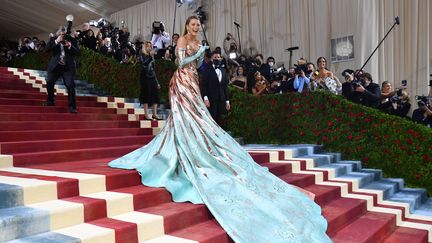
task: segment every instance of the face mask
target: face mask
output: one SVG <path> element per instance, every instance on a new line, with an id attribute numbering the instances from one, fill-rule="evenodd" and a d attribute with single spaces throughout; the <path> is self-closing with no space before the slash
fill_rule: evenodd
<path id="1" fill-rule="evenodd" d="M 275 62 L 270 62 L 268 63 L 270 67 L 273 67 L 274 63 Z"/>
<path id="2" fill-rule="evenodd" d="M 220 60 L 213 60 L 213 64 L 217 67 L 220 67 L 222 63 Z"/>

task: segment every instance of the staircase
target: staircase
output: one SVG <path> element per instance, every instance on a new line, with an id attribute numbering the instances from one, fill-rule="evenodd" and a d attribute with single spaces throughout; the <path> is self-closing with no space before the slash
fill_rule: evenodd
<path id="1" fill-rule="evenodd" d="M 113 169 L 107 166 L 108 162 L 148 143 L 163 125 L 162 121 L 142 121 L 142 110 L 120 98 L 89 96 L 77 96 L 78 115 L 67 113 L 67 99 L 61 86 L 57 86 L 56 108 L 44 106 L 46 91 L 43 78 L 36 72 L 29 70 L 0 68 L 0 242 L 186 242 L 204 242 L 209 243 L 232 242 L 205 206 L 188 203 L 174 203 L 169 193 L 164 189 L 143 186 L 137 171 Z M 307 145 L 276 146 L 272 145 L 244 145 L 254 160 L 288 183 L 299 186 L 316 194 L 315 201 L 321 206 L 324 216 L 329 223 L 328 234 L 336 242 L 432 242 L 432 202 L 423 189 L 405 189 L 402 179 L 385 179 L 380 170 L 362 169 L 360 161 L 343 161 L 340 154 L 323 152 L 321 146 Z"/>

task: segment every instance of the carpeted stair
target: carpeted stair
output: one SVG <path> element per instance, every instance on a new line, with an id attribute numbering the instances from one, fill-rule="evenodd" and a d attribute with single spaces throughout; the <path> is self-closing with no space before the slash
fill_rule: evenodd
<path id="1" fill-rule="evenodd" d="M 196 205 L 189 203 L 174 203 L 169 193 L 164 189 L 143 186 L 137 171 L 112 169 L 107 166 L 108 162 L 128 152 L 147 144 L 163 125 L 163 122 L 142 121 L 142 110 L 120 98 L 88 96 L 77 97 L 79 114 L 68 114 L 65 93 L 58 85 L 56 107 L 43 106 L 46 97 L 43 78 L 36 71 L 0 68 L 0 242 L 191 242 L 232 242 L 204 205 Z M 276 146 L 272 145 L 245 145 L 255 161 L 285 181 L 315 193 L 315 200 L 322 208 L 323 214 L 329 223 L 328 233 L 335 242 L 427 242 L 432 240 L 432 204 L 424 190 L 404 188 L 403 179 L 385 179 L 379 170 L 363 169 L 359 161 L 343 161 L 340 154 L 323 152 L 320 146 L 306 145 Z"/>

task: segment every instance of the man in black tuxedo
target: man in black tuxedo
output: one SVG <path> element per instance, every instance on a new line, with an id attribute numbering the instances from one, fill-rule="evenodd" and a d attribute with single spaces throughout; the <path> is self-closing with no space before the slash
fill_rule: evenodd
<path id="1" fill-rule="evenodd" d="M 77 113 L 76 107 L 75 86 L 74 77 L 76 70 L 76 64 L 75 57 L 81 53 L 76 40 L 72 38 L 65 38 L 66 32 L 66 27 L 60 27 L 55 36 L 51 35 L 46 47 L 46 52 L 51 51 L 52 55 L 48 67 L 48 74 L 46 79 L 47 83 L 47 94 L 48 92 L 47 103 L 48 106 L 55 106 L 55 99 L 54 88 L 56 80 L 60 77 L 62 77 L 68 93 L 68 100 L 69 112 L 73 113 Z"/>
<path id="2" fill-rule="evenodd" d="M 202 94 L 205 104 L 208 108 L 211 115 L 216 122 L 220 124 L 221 115 L 222 115 L 225 109 L 228 110 L 230 109 L 229 97 L 228 88 L 228 79 L 226 69 L 222 67 L 221 68 L 222 62 L 221 54 L 218 52 L 213 52 L 211 56 L 211 63 L 208 65 L 206 67 L 201 74 L 202 76 L 202 84 L 201 86 L 202 90 Z"/>

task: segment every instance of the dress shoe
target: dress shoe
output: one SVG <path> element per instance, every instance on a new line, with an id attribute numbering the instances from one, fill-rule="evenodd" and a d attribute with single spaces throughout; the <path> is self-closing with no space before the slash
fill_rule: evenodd
<path id="1" fill-rule="evenodd" d="M 152 121 L 154 119 L 148 116 L 149 115 L 144 114 L 144 120 L 148 120 Z"/>
<path id="2" fill-rule="evenodd" d="M 70 113 L 77 113 L 77 109 L 75 108 L 70 107 L 69 110 Z"/>
<path id="3" fill-rule="evenodd" d="M 162 120 L 164 119 L 156 115 L 152 115 L 152 118 L 156 120 Z"/>

